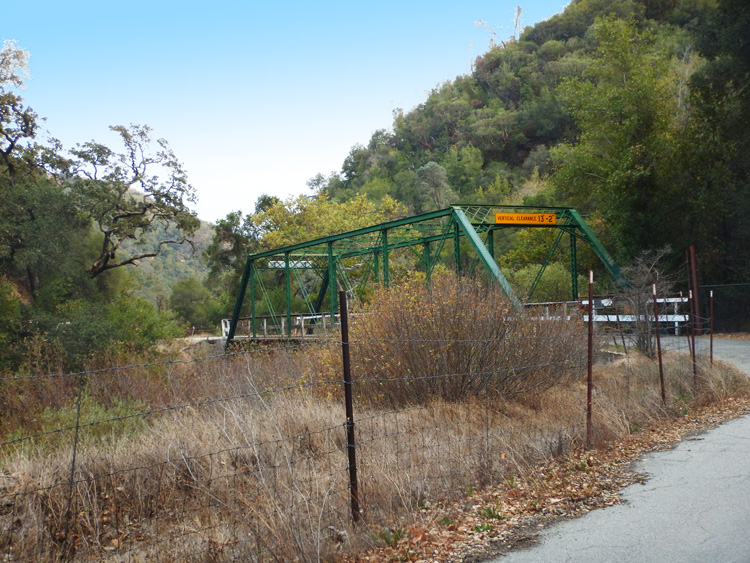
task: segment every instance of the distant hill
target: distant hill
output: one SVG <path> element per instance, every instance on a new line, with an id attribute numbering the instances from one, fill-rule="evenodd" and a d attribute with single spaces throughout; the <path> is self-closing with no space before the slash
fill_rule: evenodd
<path id="1" fill-rule="evenodd" d="M 175 282 L 192 277 L 204 282 L 208 272 L 208 267 L 204 258 L 203 253 L 210 243 L 213 237 L 212 225 L 206 222 L 201 222 L 201 226 L 192 238 L 193 246 L 187 243 L 179 244 L 168 244 L 163 246 L 160 253 L 156 257 L 140 261 L 136 267 L 131 267 L 130 271 L 138 285 L 136 293 L 152 302 L 156 306 L 163 310 L 171 293 L 171 289 Z M 169 228 L 163 228 L 149 235 L 146 242 L 145 248 L 157 248 L 157 241 L 179 236 Z M 123 247 L 126 252 L 132 247 L 134 243 L 130 242 Z"/>

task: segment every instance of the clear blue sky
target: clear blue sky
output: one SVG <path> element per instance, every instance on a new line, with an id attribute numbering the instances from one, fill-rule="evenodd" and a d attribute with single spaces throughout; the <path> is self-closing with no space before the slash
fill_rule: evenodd
<path id="1" fill-rule="evenodd" d="M 15 39 L 30 55 L 31 78 L 21 96 L 46 120 L 46 129 L 67 147 L 93 139 L 114 145 L 108 125 L 149 124 L 156 136 L 167 139 L 186 168 L 198 195 L 197 211 L 202 220 L 215 221 L 233 210 L 252 211 L 257 197 L 264 192 L 284 198 L 307 191 L 305 182 L 316 174 L 338 171 L 353 144 L 366 144 L 374 131 L 391 127 L 393 109 L 408 110 L 425 100 L 429 91 L 440 83 L 470 72 L 472 60 L 487 50 L 492 35 L 475 21 L 483 20 L 504 40 L 514 33 L 515 0 L 440 1 L 380 0 L 376 2 L 227 1 L 200 2 L 163 0 L 55 1 L 26 0 L 4 3 L 0 25 L 0 39 Z M 565 0 L 541 0 L 521 6 L 523 25 L 531 25 L 564 10 Z"/>

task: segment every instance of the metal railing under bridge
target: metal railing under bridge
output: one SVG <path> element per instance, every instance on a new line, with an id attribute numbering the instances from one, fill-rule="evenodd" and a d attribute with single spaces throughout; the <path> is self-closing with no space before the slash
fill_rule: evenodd
<path id="1" fill-rule="evenodd" d="M 256 316 L 254 326 L 252 317 L 243 317 L 238 320 L 234 338 L 264 340 L 287 339 L 310 339 L 321 338 L 339 325 L 339 314 L 332 318 L 329 312 L 322 312 L 318 314 L 296 314 L 291 316 L 291 330 L 288 330 L 287 317 L 283 315 Z M 644 321 L 653 322 L 653 315 L 640 313 L 622 297 L 601 297 L 594 299 L 593 310 L 595 324 L 628 327 Z M 529 303 L 524 305 L 524 309 L 533 316 L 544 319 L 559 319 L 588 321 L 588 299 L 579 301 Z M 657 299 L 663 330 L 667 328 L 675 335 L 679 335 L 683 329 L 689 325 L 690 315 L 684 309 L 688 301 L 687 297 L 678 296 Z M 231 324 L 231 319 L 221 319 L 222 338 L 227 338 Z M 650 311 L 652 302 L 648 300 Z"/>
<path id="2" fill-rule="evenodd" d="M 234 338 L 241 339 L 272 340 L 277 339 L 298 339 L 302 338 L 311 339 L 319 338 L 331 330 L 332 326 L 332 321 L 329 313 L 321 313 L 319 314 L 303 314 L 291 316 L 291 331 L 287 330 L 288 324 L 286 316 L 256 316 L 254 326 L 252 317 L 244 317 L 239 319 L 236 328 Z M 221 319 L 222 338 L 227 338 L 229 334 L 231 325 L 231 319 Z M 339 315 L 336 315 L 333 325 L 338 326 Z"/>

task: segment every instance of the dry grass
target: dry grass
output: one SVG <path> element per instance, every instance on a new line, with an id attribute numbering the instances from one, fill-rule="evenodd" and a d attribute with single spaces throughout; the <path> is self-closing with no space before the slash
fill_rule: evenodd
<path id="1" fill-rule="evenodd" d="M 580 326 L 501 324 L 502 336 L 490 337 L 495 328 L 489 320 L 469 324 L 470 317 L 410 327 L 412 339 L 400 334 L 398 349 L 391 347 L 395 338 L 374 338 L 375 331 L 394 326 L 409 329 L 399 317 L 376 316 L 369 334 L 360 322 L 352 356 L 356 382 L 355 428 L 362 524 L 351 525 L 345 418 L 337 350 L 331 343 L 292 349 L 257 351 L 187 363 L 170 363 L 113 369 L 64 380 L 64 396 L 52 404 L 56 416 L 35 422 L 34 430 L 52 433 L 0 445 L 0 553 L 5 561 L 331 561 L 393 540 L 393 533 L 420 518 L 420 509 L 523 474 L 529 466 L 583 447 L 585 435 L 585 365 L 580 364 Z M 730 394 L 748 393 L 747 378 L 724 366 L 699 363 L 696 383 L 688 354 L 681 351 L 664 355 L 668 403 L 661 403 L 657 363 L 632 352 L 613 363 L 599 365 L 595 375 L 594 425 L 597 443 L 605 443 Z M 476 342 L 495 342 L 514 354 L 489 351 L 472 365 L 460 356 L 478 354 Z M 87 391 L 80 412 L 58 408 L 74 399 L 77 382 Z M 510 372 L 527 376 L 533 383 L 495 384 Z M 31 379 L 49 394 L 53 383 Z M 371 358 L 390 359 L 387 370 Z M 514 363 L 535 360 L 514 372 Z M 401 366 L 402 378 L 394 368 L 399 361 L 412 363 Z M 397 299 L 392 307 L 404 309 Z"/>
<path id="2" fill-rule="evenodd" d="M 434 401 L 429 404 L 396 410 L 358 407 L 356 421 L 360 487 L 365 525 L 354 529 L 350 523 L 343 405 L 320 396 L 307 384 L 280 392 L 266 370 L 278 369 L 280 362 L 300 375 L 310 369 L 308 354 L 299 352 L 260 361 L 253 356 L 204 364 L 193 377 L 209 385 L 221 400 L 151 415 L 148 426 L 135 433 L 90 441 L 81 436 L 71 496 L 68 476 L 71 461 L 69 449 L 5 452 L 2 464 L 2 502 L 0 506 L 0 546 L 7 560 L 101 560 L 220 561 L 236 559 L 251 561 L 335 559 L 340 552 L 365 549 L 382 540 L 377 533 L 422 506 L 452 498 L 524 471 L 529 464 L 557 456 L 583 444 L 585 387 L 577 382 L 551 388 L 525 404 L 501 400 Z M 666 362 L 670 401 L 662 406 L 656 366 L 648 359 L 633 356 L 600 370 L 596 378 L 595 427 L 599 441 L 615 439 L 653 421 L 693 407 L 696 395 L 702 403 L 737 389 L 744 381 L 731 372 L 701 365 L 701 390 L 692 389 L 692 370 L 682 354 L 673 353 Z"/>

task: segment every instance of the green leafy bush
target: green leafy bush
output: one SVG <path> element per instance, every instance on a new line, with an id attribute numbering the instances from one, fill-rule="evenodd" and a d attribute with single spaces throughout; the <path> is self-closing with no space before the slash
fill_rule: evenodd
<path id="1" fill-rule="evenodd" d="M 21 302 L 18 296 L 14 292 L 11 284 L 0 278 L 0 349 L 4 350 L 0 355 L 0 367 L 4 367 L 6 363 L 11 361 L 13 358 L 14 345 L 21 327 L 22 322 L 21 307 Z"/>
<path id="2" fill-rule="evenodd" d="M 101 404 L 85 393 L 80 399 L 80 416 L 78 416 L 78 402 L 61 408 L 46 407 L 38 418 L 35 437 L 19 442 L 19 447 L 28 454 L 32 452 L 47 453 L 59 447 L 68 448 L 72 446 L 76 427 L 78 427 L 78 444 L 98 442 L 104 439 L 111 439 L 131 435 L 147 427 L 143 417 L 138 415 L 148 410 L 146 404 L 138 400 L 114 398 L 107 404 Z M 28 428 L 19 428 L 8 435 L 4 441 L 12 441 L 29 435 Z"/>
<path id="3" fill-rule="evenodd" d="M 180 330 L 176 323 L 167 315 L 158 313 L 151 303 L 140 297 L 122 297 L 116 302 L 103 304 L 79 300 L 67 304 L 53 320 L 63 320 L 54 327 L 48 327 L 48 339 L 66 351 L 68 370 L 82 367 L 87 361 L 96 356 L 109 355 L 122 351 L 141 353 L 148 351 L 158 341 L 179 336 Z"/>

